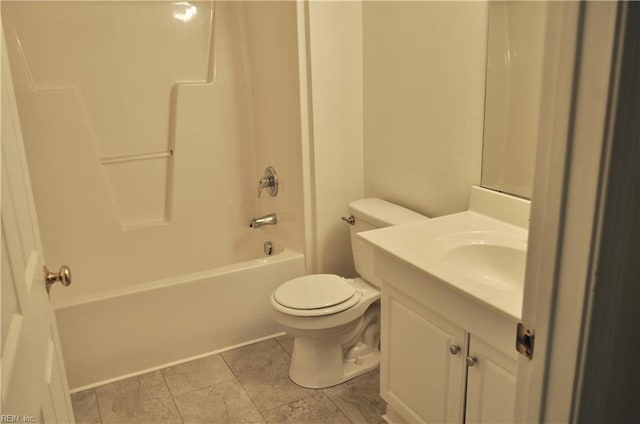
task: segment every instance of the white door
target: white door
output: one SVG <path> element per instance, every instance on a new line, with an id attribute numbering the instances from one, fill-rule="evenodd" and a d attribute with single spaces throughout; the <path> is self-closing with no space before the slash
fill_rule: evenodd
<path id="1" fill-rule="evenodd" d="M 70 423 L 74 421 L 53 311 L 45 286 L 43 273 L 44 259 L 31 188 L 3 32 L 0 27 L 2 42 L 1 89 L 1 154 L 2 158 L 1 179 L 1 329 L 1 406 L 2 420 L 6 422 Z"/>
<path id="2" fill-rule="evenodd" d="M 527 265 L 522 321 L 536 331 L 533 358 L 519 357 L 516 385 L 515 422 L 574 422 L 577 418 L 584 356 L 587 346 L 583 329 L 589 328 L 591 296 L 595 295 L 595 262 L 602 210 L 606 193 L 601 186 L 609 159 L 606 152 L 610 130 L 615 114 L 608 111 L 608 98 L 614 95 L 618 76 L 612 73 L 615 55 L 623 49 L 615 48 L 619 2 L 553 2 L 548 5 L 547 43 L 545 47 L 544 76 L 534 187 L 532 198 Z"/>

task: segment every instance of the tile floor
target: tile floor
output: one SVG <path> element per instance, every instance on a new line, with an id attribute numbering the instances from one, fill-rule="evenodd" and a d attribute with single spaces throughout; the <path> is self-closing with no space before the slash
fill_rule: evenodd
<path id="1" fill-rule="evenodd" d="M 77 423 L 186 423 L 261 423 L 376 424 L 383 423 L 382 416 L 386 403 L 378 396 L 379 379 L 378 369 L 340 385 L 320 390 L 301 388 L 288 379 L 288 368 L 293 339 L 285 336 L 261 342 L 204 358 L 73 394 L 72 401 Z"/>

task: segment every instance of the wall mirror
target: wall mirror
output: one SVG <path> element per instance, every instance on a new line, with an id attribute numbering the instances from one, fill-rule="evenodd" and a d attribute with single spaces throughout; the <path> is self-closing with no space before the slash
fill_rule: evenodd
<path id="1" fill-rule="evenodd" d="M 545 27 L 547 6 L 544 2 L 489 2 L 488 36 L 483 158 L 482 163 L 482 186 L 526 198 L 531 198 L 537 141 L 542 75 Z"/>

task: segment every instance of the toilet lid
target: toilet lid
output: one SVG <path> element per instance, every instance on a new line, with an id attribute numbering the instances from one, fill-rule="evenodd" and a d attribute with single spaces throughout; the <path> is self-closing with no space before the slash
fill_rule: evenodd
<path id="1" fill-rule="evenodd" d="M 296 278 L 288 281 L 280 286 L 275 292 L 273 296 L 276 302 L 283 306 L 293 309 L 297 309 L 310 310 L 330 307 L 345 302 L 354 296 L 356 292 L 353 286 L 347 282 L 347 280 L 339 276 L 330 274 L 317 274 Z"/>

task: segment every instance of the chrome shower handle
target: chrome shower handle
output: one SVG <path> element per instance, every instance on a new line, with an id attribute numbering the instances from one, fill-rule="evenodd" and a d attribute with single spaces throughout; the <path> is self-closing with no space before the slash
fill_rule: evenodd
<path id="1" fill-rule="evenodd" d="M 269 166 L 265 170 L 263 177 L 259 180 L 258 185 L 258 189 L 257 194 L 260 199 L 262 190 L 266 188 L 269 195 L 273 197 L 277 195 L 278 191 L 278 180 L 277 175 L 273 167 Z"/>
<path id="2" fill-rule="evenodd" d="M 261 197 L 261 193 L 264 188 L 266 188 L 273 187 L 275 183 L 272 177 L 264 177 L 259 180 L 258 185 L 258 191 L 257 193 L 259 198 Z"/>

